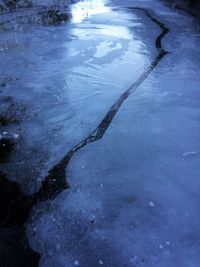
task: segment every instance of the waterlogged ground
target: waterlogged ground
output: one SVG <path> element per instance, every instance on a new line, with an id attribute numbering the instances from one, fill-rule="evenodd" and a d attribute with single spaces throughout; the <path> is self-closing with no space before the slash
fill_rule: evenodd
<path id="1" fill-rule="evenodd" d="M 79 266 L 90 267 L 102 266 L 197 267 L 200 263 L 200 241 L 199 190 L 200 153 L 199 122 L 200 44 L 199 21 L 186 13 L 172 10 L 159 1 L 85 1 L 76 3 L 70 7 L 72 16 L 67 22 L 49 25 L 34 15 L 25 16 L 23 11 L 9 22 L 1 22 L 0 57 L 1 144 L 1 177 L 3 201 L 0 208 L 1 214 L 0 229 L 2 266 L 29 266 L 58 267 Z"/>

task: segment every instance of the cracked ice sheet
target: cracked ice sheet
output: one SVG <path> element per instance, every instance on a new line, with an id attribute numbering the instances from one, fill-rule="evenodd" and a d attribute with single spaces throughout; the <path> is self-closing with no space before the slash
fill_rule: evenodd
<path id="1" fill-rule="evenodd" d="M 199 249 L 200 236 L 199 229 L 200 220 L 199 211 L 199 153 L 200 149 L 199 130 L 199 73 L 200 69 L 199 44 L 199 39 L 193 26 L 186 17 L 177 14 L 177 19 L 181 17 L 182 23 L 187 25 L 187 31 L 181 30 L 178 20 L 173 26 L 170 36 L 166 38 L 167 47 L 174 53 L 164 59 L 134 95 L 130 96 L 113 121 L 102 140 L 91 144 L 79 151 L 71 160 L 67 171 L 68 179 L 71 189 L 60 194 L 53 202 L 49 202 L 37 208 L 44 213 L 35 218 L 28 228 L 29 240 L 31 245 L 35 250 L 44 253 L 41 262 L 42 267 L 62 266 L 66 267 L 75 265 L 86 266 L 140 266 L 165 267 L 169 266 L 198 267 L 200 262 Z M 189 151 L 198 152 L 191 157 L 182 157 Z M 169 16 L 165 19 L 170 24 L 172 20 Z"/>
<path id="2" fill-rule="evenodd" d="M 80 23 L 73 21 L 54 27 L 43 26 L 32 23 L 24 23 L 19 21 L 15 24 L 5 24 L 2 29 L 0 61 L 1 67 L 1 78 L 6 80 L 6 87 L 1 89 L 1 100 L 11 97 L 12 101 L 25 105 L 29 119 L 16 124 L 3 127 L 3 131 L 10 133 L 21 131 L 19 135 L 23 138 L 18 144 L 10 162 L 2 165 L 2 169 L 7 172 L 8 179 L 17 180 L 25 193 L 30 194 L 38 190 L 42 179 L 55 163 L 59 161 L 70 148 L 93 130 L 115 100 L 141 73 L 155 54 L 154 43 L 154 38 L 160 30 L 157 26 L 146 18 L 142 12 L 126 12 L 118 10 L 114 11 L 107 6 L 105 13 L 93 14 L 83 19 Z M 76 10 L 81 8 L 77 3 Z"/>

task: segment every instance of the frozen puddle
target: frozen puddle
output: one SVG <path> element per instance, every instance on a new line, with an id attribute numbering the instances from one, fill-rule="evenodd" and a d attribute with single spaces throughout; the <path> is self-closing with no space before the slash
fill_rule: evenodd
<path id="1" fill-rule="evenodd" d="M 66 23 L 55 26 L 50 26 L 29 22 L 22 18 L 12 22 L 3 24 L 0 43 L 1 71 L 1 100 L 4 104 L 6 114 L 13 103 L 19 105 L 18 110 L 22 110 L 16 123 L 11 123 L 2 129 L 20 135 L 22 139 L 16 148 L 11 161 L 3 165 L 3 169 L 7 171 L 9 179 L 18 181 L 21 185 L 23 191 L 28 194 L 32 194 L 38 190 L 44 177 L 52 166 L 61 159 L 66 152 L 95 128 L 112 104 L 119 96 L 142 72 L 149 63 L 154 54 L 154 42 L 144 24 L 144 14 L 140 12 L 115 11 L 104 5 L 102 1 L 97 1 L 97 7 L 92 5 L 93 1 L 78 2 L 72 9 L 73 19 Z M 153 22 L 148 26 L 155 29 L 155 36 L 159 30 Z M 141 40 L 145 34 L 146 41 Z M 96 8 L 99 12 L 95 13 Z"/>
<path id="2" fill-rule="evenodd" d="M 134 5 L 143 9 L 130 9 L 132 1 L 117 1 L 106 4 L 102 1 L 82 1 L 72 6 L 73 19 L 69 22 L 55 27 L 28 24 L 15 34 L 21 42 L 15 47 L 4 50 L 1 54 L 6 79 L 1 94 L 5 96 L 10 96 L 27 107 L 26 113 L 31 114 L 30 118 L 8 126 L 4 126 L 4 132 L 12 131 L 17 135 L 16 127 L 20 127 L 24 130 L 19 135 L 19 147 L 12 155 L 11 160 L 3 165 L 10 179 L 17 178 L 24 192 L 29 194 L 38 191 L 41 181 L 51 168 L 55 166 L 47 177 L 47 185 L 51 190 L 50 184 L 66 178 L 70 187 L 57 195 L 55 199 L 41 202 L 33 208 L 26 227 L 29 244 L 34 251 L 42 255 L 39 266 L 43 267 L 100 266 L 119 267 L 124 266 L 166 267 L 170 266 L 193 267 L 199 266 L 199 225 L 200 221 L 199 210 L 199 154 L 192 151 L 200 151 L 199 129 L 199 73 L 200 69 L 199 44 L 195 22 L 188 17 L 171 11 L 158 1 L 134 1 Z M 29 164 L 32 171 L 32 179 L 23 168 Z M 5 30 L 5 40 L 11 38 L 10 33 Z M 16 161 L 16 157 L 23 157 L 21 165 Z M 23 156 L 25 151 L 30 157 L 30 162 Z M 20 79 L 9 79 L 15 74 Z M 53 196 L 47 191 L 46 199 Z M 167 56 L 164 49 L 171 51 Z M 31 203 L 35 205 L 36 201 L 32 198 Z M 32 158 L 36 160 L 34 166 Z M 149 11 L 150 7 L 156 10 Z M 37 164 L 38 155 L 40 164 Z"/>

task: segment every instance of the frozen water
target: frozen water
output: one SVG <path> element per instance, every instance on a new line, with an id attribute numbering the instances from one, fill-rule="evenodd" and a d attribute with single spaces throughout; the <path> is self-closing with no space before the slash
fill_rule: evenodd
<path id="1" fill-rule="evenodd" d="M 67 151 L 94 130 L 114 102 L 144 71 L 158 53 L 155 46 L 155 40 L 161 31 L 160 27 L 140 10 L 125 9 L 131 6 L 152 9 L 150 13 L 171 30 L 162 41 L 163 48 L 169 52 L 134 93 L 123 104 L 101 140 L 87 145 L 73 155 L 66 170 L 70 188 L 59 194 L 54 200 L 43 202 L 34 207 L 27 224 L 27 233 L 30 246 L 33 250 L 42 254 L 40 267 L 96 266 L 123 267 L 135 266 L 156 267 L 178 266 L 185 267 L 199 267 L 200 258 L 199 173 L 200 169 L 199 158 L 200 145 L 199 134 L 199 94 L 200 72 L 199 36 L 197 22 L 188 15 L 170 10 L 159 1 L 117 0 L 106 3 L 99 1 L 100 9 L 96 12 L 95 2 L 83 1 L 72 7 L 72 13 L 76 14 L 70 22 L 52 27 L 36 24 L 23 25 L 20 34 L 18 27 L 15 34 L 6 28 L 3 32 L 1 60 L 2 70 L 6 88 L 2 88 L 1 96 L 10 96 L 17 102 L 24 102 L 28 118 L 24 115 L 18 125 L 3 126 L 2 132 L 7 131 L 15 133 L 19 124 L 23 130 L 20 134 L 23 138 L 10 161 L 3 165 L 12 179 L 17 179 L 25 192 L 32 193 L 39 188 L 40 182 L 49 169 L 65 155 Z M 29 164 L 36 172 L 31 179 L 23 168 Z M 18 175 L 19 164 L 16 157 L 22 161 Z M 41 164 L 33 164 L 38 157 Z"/>
<path id="2" fill-rule="evenodd" d="M 5 83 L 5 87 L 1 87 L 1 98 L 8 107 L 14 103 L 20 103 L 19 107 L 18 124 L 10 124 L 9 128 L 11 132 L 21 131 L 20 135 L 23 140 L 19 142 L 18 147 L 13 154 L 11 161 L 1 167 L 7 170 L 9 179 L 16 180 L 21 184 L 22 190 L 28 194 L 32 194 L 38 190 L 42 180 L 52 166 L 61 159 L 70 148 L 94 129 L 111 105 L 130 84 L 133 80 L 137 78 L 151 59 L 151 55 L 148 51 L 149 47 L 154 45 L 141 21 L 144 16 L 140 11 L 140 19 L 134 14 L 121 11 L 115 11 L 108 7 L 104 7 L 103 2 L 99 1 L 94 5 L 94 1 L 86 1 L 85 10 L 94 10 L 83 19 L 82 13 L 84 2 L 79 3 L 72 7 L 73 19 L 67 23 L 55 26 L 45 26 L 20 19 L 17 24 L 4 24 L 0 43 L 1 51 L 1 78 Z M 146 42 L 142 41 L 139 34 L 142 30 L 147 36 Z M 101 8 L 97 14 L 93 11 L 101 4 Z M 156 26 L 151 22 L 152 27 L 157 31 Z M 81 23 L 77 21 L 78 15 Z M 1 130 L 7 129 L 8 125 Z M 33 171 L 30 177 L 30 170 Z M 118 74 L 123 72 L 123 76 Z"/>
<path id="3" fill-rule="evenodd" d="M 173 13 L 156 2 L 155 7 L 158 17 L 170 26 L 171 32 L 163 42 L 166 48 L 173 53 L 164 59 L 153 73 L 135 94 L 131 96 L 121 109 L 101 141 L 89 145 L 78 152 L 71 160 L 67 171 L 69 183 L 72 189 L 64 193 L 50 204 L 51 212 L 47 211 L 38 219 L 33 218 L 33 222 L 29 224 L 28 232 L 31 233 L 34 225 L 38 228 L 34 237 L 30 242 L 33 248 L 41 252 L 40 241 L 45 251 L 41 266 L 61 266 L 68 266 L 67 260 L 72 261 L 78 258 L 81 266 L 99 266 L 100 260 L 107 266 L 168 266 L 198 266 L 200 261 L 199 254 L 199 229 L 200 218 L 198 214 L 199 204 L 199 157 L 183 159 L 182 154 L 186 151 L 199 150 L 200 145 L 198 133 L 200 129 L 198 118 L 199 106 L 198 102 L 199 98 L 199 77 L 197 73 L 200 69 L 198 48 L 199 40 L 196 36 L 195 28 L 191 19 L 183 15 Z M 138 21 L 151 33 L 152 43 L 148 40 L 146 44 L 153 48 L 154 35 L 158 31 L 143 19 Z M 51 226 L 51 216 L 57 216 L 51 235 L 47 229 Z M 152 2 L 138 1 L 134 4 L 147 6 Z M 105 47 L 109 42 L 104 41 L 100 47 L 104 47 L 103 52 L 107 53 Z M 150 58 L 156 53 L 152 49 L 147 53 Z M 57 253 L 56 248 L 57 242 L 63 247 Z M 144 32 L 139 31 L 141 37 L 145 43 Z M 130 5 L 130 1 L 123 1 L 123 6 Z M 71 223 L 65 221 L 69 215 Z M 127 87 L 126 82 L 121 80 L 124 84 L 123 88 Z M 61 262 L 66 256 L 66 264 Z M 121 1 L 115 1 L 119 5 Z M 66 226 L 65 230 L 61 229 Z"/>

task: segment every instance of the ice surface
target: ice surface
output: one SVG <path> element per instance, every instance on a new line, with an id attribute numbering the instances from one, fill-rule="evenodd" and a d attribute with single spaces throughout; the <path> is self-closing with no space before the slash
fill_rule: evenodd
<path id="1" fill-rule="evenodd" d="M 16 180 L 20 183 L 24 192 L 31 194 L 37 191 L 44 177 L 54 164 L 59 161 L 70 148 L 94 129 L 109 108 L 116 99 L 129 85 L 132 81 L 138 77 L 151 58 L 151 54 L 148 54 L 149 45 L 153 47 L 153 40 L 149 39 L 145 43 L 141 39 L 139 33 L 147 31 L 135 14 L 119 11 L 115 11 L 108 7 L 103 8 L 103 1 L 101 4 L 103 11 L 95 13 L 94 11 L 80 23 L 77 22 L 78 11 L 82 11 L 84 4 L 80 2 L 72 7 L 72 20 L 67 23 L 50 27 L 26 21 L 22 19 L 15 24 L 5 23 L 1 33 L 2 37 L 0 42 L 1 54 L 1 78 L 5 85 L 1 90 L 1 98 L 8 107 L 14 103 L 18 103 L 18 110 L 23 110 L 23 114 L 19 114 L 18 124 L 9 125 L 9 132 L 20 134 L 22 139 L 12 156 L 12 160 L 1 167 L 7 170 L 9 179 Z M 85 10 L 95 10 L 96 5 L 92 6 L 93 1 L 86 1 Z M 7 131 L 8 125 L 1 129 Z M 140 11 L 139 17 L 145 17 Z M 157 31 L 155 25 L 151 23 L 152 27 Z M 84 18 L 80 14 L 81 21 Z M 118 74 L 123 72 L 123 76 Z"/>
<path id="2" fill-rule="evenodd" d="M 62 192 L 52 201 L 43 202 L 34 207 L 27 224 L 27 236 L 32 249 L 42 254 L 40 267 L 96 266 L 123 267 L 135 266 L 156 267 L 198 267 L 200 262 L 199 172 L 200 168 L 199 160 L 200 142 L 199 106 L 200 60 L 199 48 L 200 42 L 197 22 L 188 15 L 170 10 L 159 1 L 117 0 L 102 6 L 102 12 L 87 11 L 89 1 L 86 1 L 86 12 L 82 10 L 85 1 L 73 7 L 77 15 L 80 6 L 81 18 L 55 27 L 28 24 L 22 27 L 22 31 L 13 35 L 7 30 L 3 31 L 5 38 L 2 42 L 1 62 L 6 88 L 2 90 L 2 95 L 9 95 L 17 102 L 23 101 L 31 118 L 21 120 L 23 140 L 10 162 L 4 165 L 11 176 L 15 165 L 19 168 L 19 162 L 15 162 L 16 156 L 23 158 L 20 175 L 13 175 L 21 183 L 23 190 L 29 193 L 36 191 L 39 186 L 38 177 L 42 179 L 49 168 L 59 161 L 67 151 L 94 130 L 114 102 L 142 73 L 158 53 L 155 48 L 155 40 L 161 31 L 158 25 L 145 15 L 143 11 L 124 8 L 134 6 L 150 9 L 152 14 L 169 28 L 170 32 L 162 40 L 163 47 L 171 53 L 166 55 L 140 87 L 123 104 L 105 133 L 102 139 L 86 146 L 73 155 L 66 170 L 67 178 L 70 188 Z M 22 168 L 31 163 L 31 169 L 38 171 L 30 178 Z M 4 126 L 3 131 L 17 133 L 15 123 L 12 127 Z M 32 165 L 39 155 L 40 164 Z M 9 45 L 13 39 L 17 41 L 15 47 Z"/>

